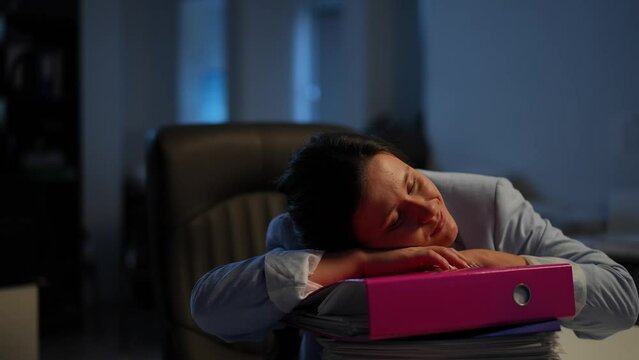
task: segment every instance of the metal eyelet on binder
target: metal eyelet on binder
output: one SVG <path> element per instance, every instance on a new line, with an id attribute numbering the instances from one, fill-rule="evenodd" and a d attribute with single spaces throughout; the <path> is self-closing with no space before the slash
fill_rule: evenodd
<path id="1" fill-rule="evenodd" d="M 525 306 L 530 302 L 531 296 L 531 292 L 529 288 L 526 284 L 521 283 L 517 285 L 516 285 L 513 292 L 513 298 L 515 303 L 520 306 Z"/>

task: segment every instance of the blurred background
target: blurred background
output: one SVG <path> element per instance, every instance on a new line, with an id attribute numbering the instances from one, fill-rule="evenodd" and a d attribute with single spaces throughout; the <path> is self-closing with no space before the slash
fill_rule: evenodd
<path id="1" fill-rule="evenodd" d="M 0 290 L 32 283 L 38 287 L 38 350 L 41 359 L 159 359 L 160 347 L 149 266 L 145 200 L 145 142 L 149 130 L 168 124 L 286 121 L 340 124 L 387 138 L 410 156 L 416 166 L 435 170 L 470 172 L 509 177 L 541 214 L 570 235 L 603 250 L 628 267 L 636 278 L 639 256 L 639 2 L 633 0 L 491 1 L 349 0 L 1 0 L 0 5 L 0 273 Z"/>

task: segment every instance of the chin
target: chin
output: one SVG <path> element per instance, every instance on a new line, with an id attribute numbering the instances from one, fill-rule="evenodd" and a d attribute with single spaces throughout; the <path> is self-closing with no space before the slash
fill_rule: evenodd
<path id="1" fill-rule="evenodd" d="M 450 236 L 448 245 L 446 246 L 450 246 L 454 243 L 458 236 L 458 228 L 456 223 L 454 219 L 453 219 L 451 215 L 449 218 L 450 222 L 450 230 L 447 235 Z"/>
<path id="2" fill-rule="evenodd" d="M 442 246 L 451 247 L 457 238 L 458 230 L 456 226 L 454 226 L 446 235 L 445 241 L 445 245 Z"/>

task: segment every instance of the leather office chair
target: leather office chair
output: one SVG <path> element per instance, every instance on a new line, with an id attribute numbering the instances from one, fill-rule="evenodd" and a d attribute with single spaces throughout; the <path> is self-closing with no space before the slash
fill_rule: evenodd
<path id="1" fill-rule="evenodd" d="M 272 338 L 264 343 L 250 343 L 228 344 L 201 331 L 190 317 L 189 299 L 192 287 L 198 278 L 213 267 L 258 255 L 263 252 L 266 228 L 271 218 L 286 209 L 284 196 L 276 192 L 273 182 L 283 171 L 293 151 L 308 140 L 313 133 L 333 131 L 349 131 L 344 128 L 330 125 L 274 124 L 238 124 L 219 125 L 177 125 L 165 127 L 155 131 L 149 139 L 147 153 L 147 171 L 151 253 L 158 304 L 163 317 L 165 357 L 171 359 L 250 359 L 281 356 L 282 350 Z"/>

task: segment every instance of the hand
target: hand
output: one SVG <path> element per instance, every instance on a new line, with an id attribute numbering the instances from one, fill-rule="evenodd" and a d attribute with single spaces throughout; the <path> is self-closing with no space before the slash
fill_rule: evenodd
<path id="1" fill-rule="evenodd" d="M 361 272 L 363 277 L 387 275 L 416 271 L 437 270 L 447 270 L 470 267 L 468 260 L 457 250 L 450 248 L 438 246 L 428 246 L 426 247 L 409 247 L 382 251 L 364 250 L 365 261 L 362 264 Z"/>
<path id="2" fill-rule="evenodd" d="M 526 260 L 520 256 L 498 251 L 483 249 L 470 249 L 461 251 L 460 252 L 468 261 L 471 267 L 498 266 L 506 266 L 527 265 Z"/>
<path id="3" fill-rule="evenodd" d="M 334 253 L 325 253 L 313 274 L 308 279 L 322 285 L 326 285 L 343 279 L 397 274 L 415 271 L 435 270 L 437 269 L 444 270 L 470 267 L 469 262 L 461 253 L 453 249 L 439 246 L 431 246 L 427 247 L 411 247 L 388 250 L 375 250 L 355 249 Z"/>

